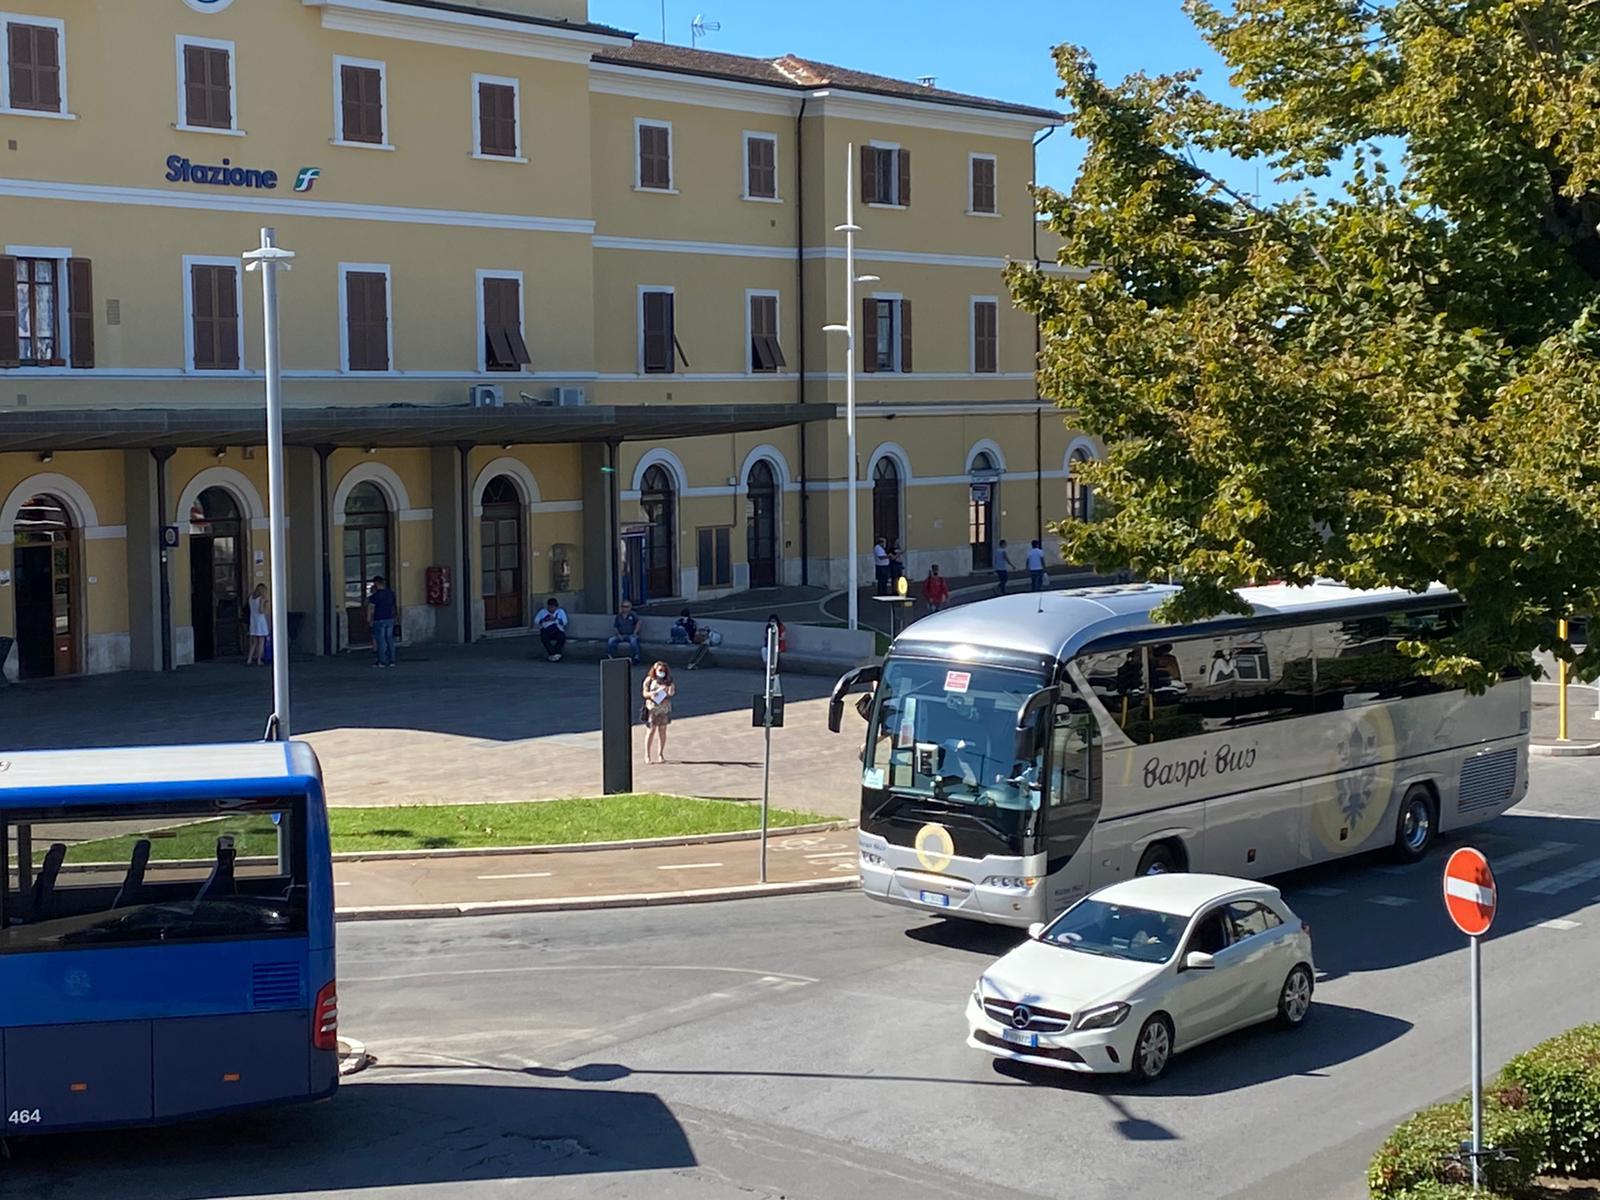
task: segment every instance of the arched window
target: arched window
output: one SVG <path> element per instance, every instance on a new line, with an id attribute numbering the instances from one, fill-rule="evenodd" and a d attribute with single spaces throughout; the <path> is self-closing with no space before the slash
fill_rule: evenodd
<path id="1" fill-rule="evenodd" d="M 26 679 L 76 673 L 78 669 L 81 619 L 78 604 L 77 569 L 77 539 L 69 510 L 64 502 L 52 495 L 36 495 L 20 506 L 14 526 L 13 564 L 16 648 L 19 677 Z"/>
<path id="2" fill-rule="evenodd" d="M 887 546 L 892 547 L 900 540 L 902 524 L 901 501 L 902 481 L 898 465 L 892 457 L 885 455 L 877 460 L 873 473 L 873 538 L 883 538 Z"/>
<path id="3" fill-rule="evenodd" d="M 1084 449 L 1080 448 L 1073 451 L 1069 459 L 1066 484 L 1067 516 L 1071 520 L 1087 521 L 1091 518 L 1093 507 L 1092 489 L 1083 481 L 1079 469 L 1082 465 L 1091 461 L 1091 455 Z"/>
<path id="4" fill-rule="evenodd" d="M 992 569 L 994 561 L 996 498 L 995 494 L 999 485 L 997 468 L 990 454 L 984 450 L 973 457 L 969 470 L 972 477 L 969 486 L 969 539 L 972 557 L 972 569 L 976 571 Z"/>
<path id="5" fill-rule="evenodd" d="M 524 624 L 523 545 L 523 503 L 516 485 L 507 475 L 497 475 L 486 485 L 482 499 L 482 515 L 480 524 L 481 590 L 485 629 L 515 628 Z"/>
<path id="6" fill-rule="evenodd" d="M 770 462 L 760 458 L 751 467 L 747 481 L 747 559 L 749 570 L 749 587 L 756 588 L 776 586 L 778 553 L 777 510 L 778 489 L 776 475 Z"/>
<path id="7" fill-rule="evenodd" d="M 343 565 L 344 595 L 347 617 L 347 641 L 351 646 L 371 643 L 371 632 L 366 613 L 366 600 L 374 580 L 382 576 L 389 583 L 390 533 L 390 509 L 383 492 L 373 482 L 363 481 L 351 490 L 345 502 L 345 521 L 343 535 Z"/>
<path id="8" fill-rule="evenodd" d="M 676 578 L 676 492 L 672 476 L 663 466 L 656 464 L 648 468 L 643 478 L 640 493 L 640 505 L 647 523 L 645 562 L 648 595 L 651 599 L 676 595 L 678 589 Z"/>

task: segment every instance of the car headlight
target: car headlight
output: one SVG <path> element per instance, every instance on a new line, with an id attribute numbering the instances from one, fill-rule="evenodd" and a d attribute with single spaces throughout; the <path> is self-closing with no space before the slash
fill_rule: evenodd
<path id="1" fill-rule="evenodd" d="M 1078 1015 L 1075 1025 L 1077 1031 L 1095 1030 L 1112 1028 L 1118 1025 L 1128 1016 L 1130 1009 L 1128 1004 L 1120 1002 L 1096 1007 L 1085 1010 Z"/>
<path id="2" fill-rule="evenodd" d="M 1039 881 L 1037 877 L 1016 877 L 994 875 L 983 878 L 982 886 L 984 886 L 1026 891 L 1032 890 Z"/>

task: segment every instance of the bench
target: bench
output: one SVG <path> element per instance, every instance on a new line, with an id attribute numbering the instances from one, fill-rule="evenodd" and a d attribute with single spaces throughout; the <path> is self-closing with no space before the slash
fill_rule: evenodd
<path id="1" fill-rule="evenodd" d="M 787 673 L 834 676 L 875 656 L 875 637 L 870 630 L 851 631 L 818 626 L 787 625 L 785 634 L 789 649 L 781 656 L 781 669 Z M 761 649 L 765 636 L 765 622 L 724 620 L 713 618 L 700 622 L 701 629 L 715 629 L 722 638 L 722 645 L 711 647 L 701 665 L 761 669 Z M 676 618 L 642 617 L 639 625 L 641 657 L 645 662 L 664 661 L 675 667 L 686 667 L 698 647 L 671 643 L 669 633 Z M 565 657 L 598 659 L 605 656 L 606 643 L 613 632 L 611 614 L 571 613 Z M 532 653 L 542 659 L 542 646 Z"/>

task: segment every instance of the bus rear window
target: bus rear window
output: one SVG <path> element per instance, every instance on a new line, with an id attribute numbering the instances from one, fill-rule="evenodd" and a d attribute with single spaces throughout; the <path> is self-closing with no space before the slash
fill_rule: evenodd
<path id="1" fill-rule="evenodd" d="M 285 799 L 15 810 L 0 814 L 0 954 L 301 934 L 307 929 L 306 866 L 303 800 Z"/>

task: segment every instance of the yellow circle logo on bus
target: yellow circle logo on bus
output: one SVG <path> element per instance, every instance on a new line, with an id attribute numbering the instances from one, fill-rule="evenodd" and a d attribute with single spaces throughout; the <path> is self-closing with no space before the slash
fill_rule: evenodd
<path id="1" fill-rule="evenodd" d="M 954 845 L 950 834 L 943 826 L 936 823 L 930 823 L 923 826 L 916 835 L 914 845 L 919 863 L 928 871 L 941 872 L 948 867 L 954 856 Z"/>
<path id="2" fill-rule="evenodd" d="M 1376 834 L 1392 798 L 1398 737 L 1388 705 L 1370 702 L 1352 711 L 1332 730 L 1327 751 L 1331 775 L 1310 786 L 1314 847 L 1337 853 L 1353 850 Z"/>

